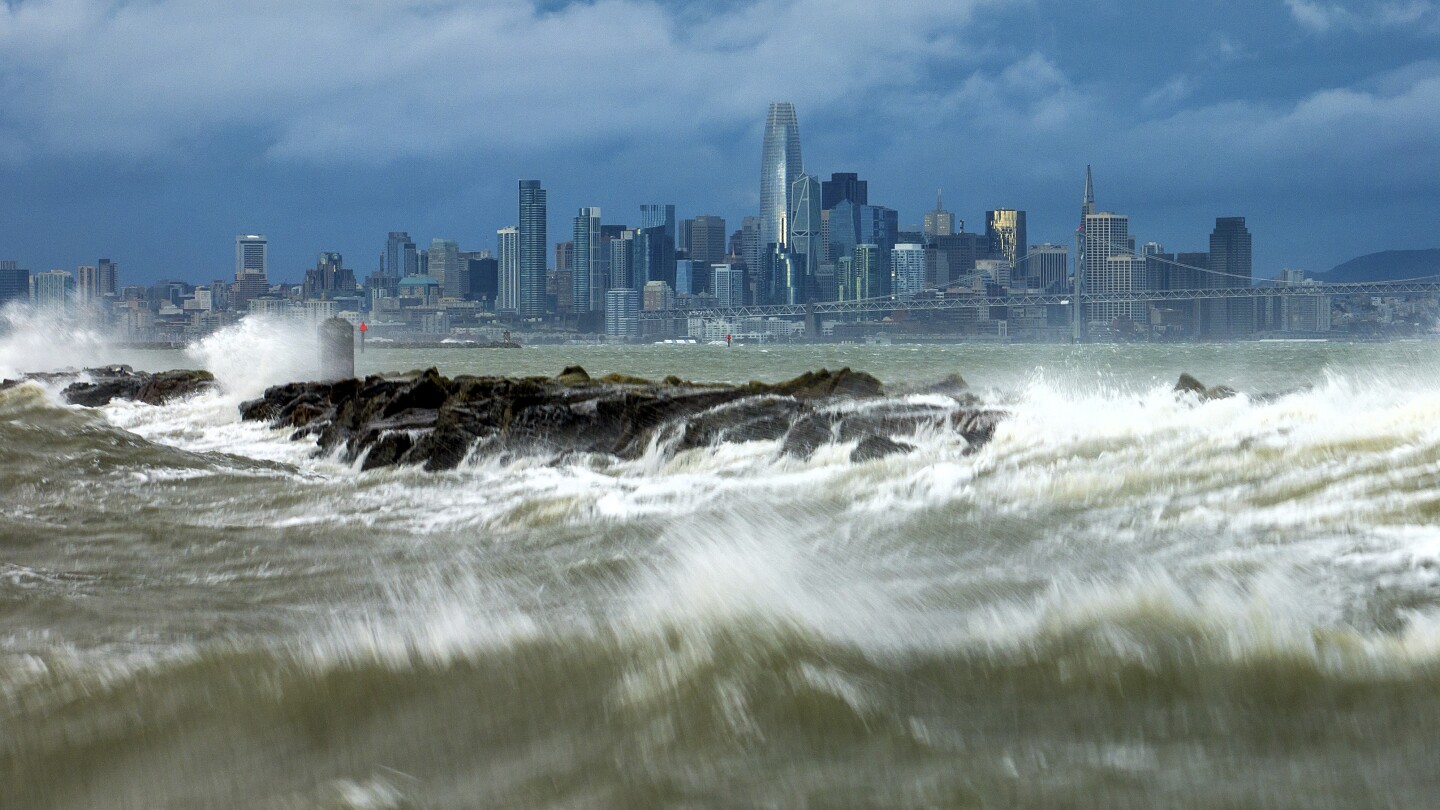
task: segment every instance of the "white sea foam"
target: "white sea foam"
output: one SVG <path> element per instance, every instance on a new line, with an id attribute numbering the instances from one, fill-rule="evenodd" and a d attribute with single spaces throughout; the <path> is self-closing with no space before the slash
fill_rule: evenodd
<path id="1" fill-rule="evenodd" d="M 261 316 L 247 317 L 210 335 L 187 347 L 186 352 L 199 366 L 214 373 L 224 392 L 235 401 L 258 397 L 269 386 L 318 377 L 318 340 L 316 330 L 312 325 L 290 320 Z"/>
<path id="2" fill-rule="evenodd" d="M 62 315 L 32 308 L 27 305 L 12 302 L 0 309 L 0 379 L 17 377 L 25 373 L 75 369 L 111 362 L 112 344 L 105 332 L 87 327 Z"/>

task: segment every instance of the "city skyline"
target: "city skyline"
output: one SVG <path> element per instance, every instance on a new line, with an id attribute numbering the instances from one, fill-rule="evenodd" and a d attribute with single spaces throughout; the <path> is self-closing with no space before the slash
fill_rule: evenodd
<path id="1" fill-rule="evenodd" d="M 972 232 L 988 209 L 1026 209 L 1032 243 L 1067 241 L 1073 229 L 1074 172 L 1090 163 L 1103 178 L 1108 209 L 1129 212 L 1134 231 L 1178 250 L 1203 250 L 1212 218 L 1243 214 L 1256 234 L 1255 267 L 1262 276 L 1290 265 L 1318 273 L 1356 255 L 1388 248 L 1433 248 L 1427 227 L 1440 205 L 1440 65 L 1433 57 L 1440 21 L 1435 2 L 1221 3 L 1186 9 L 1078 8 L 1056 2 L 893 3 L 877 16 L 860 4 L 746 3 L 662 8 L 639 2 L 440 4 L 424 13 L 397 5 L 347 15 L 342 4 L 318 3 L 305 11 L 307 25 L 271 25 L 262 4 L 215 13 L 200 4 L 27 1 L 0 6 L 0 75 L 12 89 L 0 119 L 0 253 L 36 270 L 77 267 L 111 255 L 134 280 L 220 278 L 234 234 L 255 231 L 270 237 L 272 277 L 296 282 L 321 250 L 342 253 L 361 277 L 377 269 L 383 233 L 403 229 L 421 246 L 436 237 L 495 252 L 495 230 L 512 224 L 515 178 L 538 178 L 549 192 L 548 232 L 569 234 L 576 209 L 594 205 L 633 226 L 639 203 L 673 202 L 684 218 L 714 213 L 736 226 L 761 208 L 755 177 L 767 103 L 789 99 L 804 122 L 806 173 L 856 172 L 872 184 L 871 198 L 899 210 L 902 227 L 918 223 L 939 189 Z M 395 66 L 373 54 L 379 33 L 395 38 L 439 37 L 458 46 Z M 533 76 L 513 57 L 529 48 L 564 55 Z M 758 57 L 811 68 L 759 76 L 751 67 Z M 239 57 L 261 41 L 274 57 L 261 66 Z M 318 45 L 303 32 L 322 28 L 333 34 Z M 862 35 L 871 48 L 838 47 Z"/>

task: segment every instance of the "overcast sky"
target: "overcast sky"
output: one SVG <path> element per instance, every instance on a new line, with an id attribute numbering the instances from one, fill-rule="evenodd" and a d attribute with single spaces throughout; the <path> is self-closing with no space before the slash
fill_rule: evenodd
<path id="1" fill-rule="evenodd" d="M 321 250 L 340 250 L 359 276 L 375 270 L 387 230 L 407 230 L 423 248 L 433 236 L 458 240 L 464 249 L 493 248 L 495 229 L 516 222 L 516 179 L 538 177 L 550 192 L 550 241 L 565 239 L 578 206 L 602 205 L 607 223 L 636 224 L 641 202 L 675 202 L 680 216 L 724 215 L 732 229 L 757 208 L 761 129 L 768 102 L 789 99 L 798 111 L 807 172 L 856 171 L 869 180 L 871 202 L 898 208 L 902 224 L 917 223 L 943 187 L 946 205 L 975 230 L 990 207 L 1027 209 L 1030 241 L 1071 241 L 1087 163 L 1093 163 L 1099 207 L 1130 214 L 1132 233 L 1175 250 L 1205 249 L 1215 216 L 1245 215 L 1254 236 L 1255 274 L 1269 277 L 1285 266 L 1322 271 L 1353 256 L 1382 249 L 1440 247 L 1440 2 L 1425 0 L 1218 0 L 1178 3 L 1131 0 L 817 0 L 736 2 L 356 0 L 0 0 L 0 254 L 36 271 L 115 258 L 125 284 L 167 277 L 198 281 L 232 276 L 234 234 L 259 231 L 270 237 L 272 279 L 297 280 Z"/>

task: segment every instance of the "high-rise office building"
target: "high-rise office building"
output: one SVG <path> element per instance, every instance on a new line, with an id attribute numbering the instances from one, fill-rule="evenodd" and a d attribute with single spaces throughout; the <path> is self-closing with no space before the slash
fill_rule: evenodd
<path id="1" fill-rule="evenodd" d="M 1027 272 L 1026 279 L 1028 287 L 1044 291 L 1059 292 L 1066 290 L 1068 283 L 1068 249 L 1065 245 L 1045 244 L 1031 246 L 1028 252 L 1029 258 L 1026 263 Z"/>
<path id="2" fill-rule="evenodd" d="M 1129 251 L 1128 216 L 1106 212 L 1086 214 L 1083 225 L 1083 292 L 1094 295 L 1129 292 L 1133 290 L 1133 279 L 1137 272 L 1132 265 Z M 1087 315 L 1089 322 L 1109 322 L 1118 318 L 1130 318 L 1132 314 L 1131 303 L 1091 303 Z M 1143 258 L 1138 273 L 1143 274 Z"/>
<path id="3" fill-rule="evenodd" d="M 943 195 L 937 191 L 936 209 L 925 213 L 922 229 L 927 242 L 932 242 L 939 237 L 953 235 L 955 231 L 955 219 L 953 213 L 943 209 Z"/>
<path id="4" fill-rule="evenodd" d="M 100 298 L 117 297 L 119 289 L 118 280 L 118 266 L 108 258 L 100 258 L 97 264 L 97 274 L 98 294 Z"/>
<path id="5" fill-rule="evenodd" d="M 675 292 L 667 283 L 660 281 L 651 281 L 646 284 L 642 291 L 642 310 L 647 311 L 662 311 L 673 310 L 675 306 Z"/>
<path id="6" fill-rule="evenodd" d="M 98 301 L 98 268 L 94 266 L 82 265 L 77 267 L 75 278 L 75 303 L 82 307 L 92 305 Z"/>
<path id="7" fill-rule="evenodd" d="M 667 236 L 673 241 L 677 239 L 677 224 L 674 204 L 641 204 L 641 214 L 640 229 L 659 227 L 664 229 Z"/>
<path id="8" fill-rule="evenodd" d="M 268 271 L 268 242 L 263 235 L 238 235 L 236 239 L 236 273 L 231 295 L 232 306 L 238 311 L 246 311 L 249 301 L 266 296 L 269 292 Z"/>
<path id="9" fill-rule="evenodd" d="M 497 312 L 517 312 L 520 304 L 520 290 L 521 282 L 519 256 L 520 250 L 520 230 L 516 227 L 513 226 L 497 230 Z"/>
<path id="10" fill-rule="evenodd" d="M 925 250 L 923 245 L 914 243 L 896 244 L 891 253 L 891 288 L 896 299 L 911 298 L 921 292 L 925 284 Z"/>
<path id="11" fill-rule="evenodd" d="M 716 307 L 726 309 L 744 306 L 746 282 L 744 269 L 730 263 L 720 263 L 712 266 L 712 290 L 716 298 Z"/>
<path id="12" fill-rule="evenodd" d="M 30 301 L 36 308 L 54 312 L 62 312 L 68 309 L 73 297 L 74 285 L 74 278 L 68 271 L 56 269 L 30 275 Z"/>
<path id="13" fill-rule="evenodd" d="M 607 251 L 602 234 L 601 209 L 597 207 L 582 207 L 573 221 L 572 236 L 572 311 L 579 313 L 597 311 L 604 308 L 604 293 L 609 289 Z"/>
<path id="14" fill-rule="evenodd" d="M 879 245 L 871 243 L 864 243 L 856 246 L 853 255 L 853 263 L 850 270 L 853 275 L 855 300 L 863 300 L 888 295 L 889 277 L 888 259 L 882 259 L 883 253 Z"/>
<path id="15" fill-rule="evenodd" d="M 1226 287 L 1252 286 L 1252 237 L 1246 226 L 1245 217 L 1218 217 L 1210 237 L 1209 271 L 1223 279 Z"/>
<path id="16" fill-rule="evenodd" d="M 636 287 L 633 255 L 636 235 L 638 231 L 634 229 L 625 229 L 608 241 L 609 251 L 609 266 L 610 274 L 609 289 L 632 289 Z"/>
<path id="17" fill-rule="evenodd" d="M 1025 211 L 1013 209 L 997 209 L 986 212 L 986 234 L 989 245 L 989 251 L 992 257 L 1002 258 L 1010 263 L 1012 279 L 1017 283 L 1028 277 L 1026 262 L 1028 247 Z"/>
<path id="18" fill-rule="evenodd" d="M 868 204 L 868 181 L 860 180 L 856 173 L 832 173 L 830 180 L 821 182 L 821 204 L 822 210 L 830 210 L 843 200 L 848 201 L 857 206 Z"/>
<path id="19" fill-rule="evenodd" d="M 823 258 L 821 227 L 820 184 L 816 177 L 803 173 L 792 186 L 791 235 L 790 250 L 801 259 L 801 274 L 806 281 L 813 278 Z"/>
<path id="20" fill-rule="evenodd" d="M 859 244 L 874 244 L 879 251 L 876 261 L 879 267 L 878 284 L 870 287 L 871 295 L 890 295 L 890 255 L 899 238 L 898 212 L 885 206 L 862 205 L 859 209 Z"/>
<path id="21" fill-rule="evenodd" d="M 343 258 L 339 252 L 326 251 L 319 254 L 315 268 L 307 271 L 302 286 L 302 300 L 331 300 L 338 294 L 350 294 L 356 291 L 356 281 L 352 270 L 344 267 Z"/>
<path id="22" fill-rule="evenodd" d="M 386 246 L 383 258 L 385 275 L 392 280 L 420 274 L 419 259 L 416 245 L 406 232 L 388 232 Z"/>
<path id="23" fill-rule="evenodd" d="M 499 284 L 498 260 L 491 256 L 488 250 L 461 252 L 460 257 L 464 272 L 464 281 L 462 295 L 465 300 L 487 302 L 493 311 L 495 307 Z"/>
<path id="24" fill-rule="evenodd" d="M 235 244 L 235 263 L 237 280 L 243 273 L 257 273 L 263 277 L 268 277 L 268 241 L 265 236 L 252 234 L 248 235 L 236 235 Z"/>
<path id="25" fill-rule="evenodd" d="M 519 248 L 518 253 L 519 275 L 519 296 L 517 310 L 521 318 L 539 318 L 545 315 L 546 260 L 547 250 L 547 195 L 539 180 L 520 180 L 518 185 L 519 193 Z"/>
<path id="26" fill-rule="evenodd" d="M 640 335 L 639 315 L 641 302 L 641 291 L 625 288 L 610 289 L 606 294 L 605 317 L 605 330 L 607 337 L 620 338 L 634 338 Z"/>
<path id="27" fill-rule="evenodd" d="M 666 204 L 642 204 L 640 227 L 637 232 L 632 263 L 636 269 L 631 287 L 643 290 L 644 285 L 652 281 L 664 281 L 673 288 L 675 277 L 675 251 L 677 226 L 674 206 Z"/>
<path id="28" fill-rule="evenodd" d="M 30 284 L 30 274 L 28 269 L 19 267 L 18 262 L 13 260 L 0 261 L 0 306 L 12 300 L 25 300 L 29 298 Z"/>
<path id="29" fill-rule="evenodd" d="M 461 260 L 459 246 L 457 241 L 434 238 L 428 250 L 428 274 L 440 282 L 443 296 L 449 298 L 463 298 L 464 282 L 463 275 L 465 268 Z"/>
<path id="30" fill-rule="evenodd" d="M 686 248 L 689 258 L 695 261 L 699 267 L 709 268 L 711 265 L 722 262 L 727 252 L 726 237 L 726 221 L 719 216 L 702 215 L 690 220 L 686 220 Z M 701 282 L 701 287 L 708 288 L 708 280 Z"/>
<path id="31" fill-rule="evenodd" d="M 828 210 L 826 233 L 828 241 L 828 256 L 837 261 L 842 257 L 852 256 L 855 246 L 862 242 L 860 231 L 860 211 L 862 206 L 847 199 L 842 199 L 832 208 Z"/>
<path id="32" fill-rule="evenodd" d="M 760 266 L 761 247 L 760 218 L 748 216 L 743 218 L 741 232 L 741 248 L 738 254 L 744 261 L 749 272 L 757 272 Z"/>
<path id="33" fill-rule="evenodd" d="M 1217 217 L 1211 236 L 1206 286 L 1218 289 L 1252 287 L 1252 237 L 1246 226 L 1245 217 Z M 1254 332 L 1256 302 L 1251 297 L 1208 300 L 1202 310 L 1202 332 L 1217 337 L 1238 337 Z"/>
<path id="34" fill-rule="evenodd" d="M 696 268 L 701 266 L 692 259 L 676 259 L 676 283 L 674 291 L 677 295 L 687 295 L 696 294 L 701 291 L 701 283 L 696 274 Z"/>
<path id="35" fill-rule="evenodd" d="M 769 105 L 763 143 L 760 194 L 761 201 L 758 252 L 768 252 L 770 244 L 788 244 L 788 221 L 792 207 L 792 188 L 803 169 L 798 123 L 793 105 L 789 102 L 776 102 Z"/>

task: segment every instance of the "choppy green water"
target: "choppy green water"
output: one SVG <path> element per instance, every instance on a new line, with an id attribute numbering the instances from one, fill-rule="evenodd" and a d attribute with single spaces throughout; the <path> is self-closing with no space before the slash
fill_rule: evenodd
<path id="1" fill-rule="evenodd" d="M 501 350 L 370 351 L 361 372 L 437 366 L 445 373 L 555 374 L 562 366 L 707 380 L 781 379 L 818 366 L 862 368 L 899 387 L 958 372 L 1012 415 L 978 454 L 953 434 L 911 436 L 916 453 L 853 465 L 843 445 L 798 462 L 764 441 L 646 458 L 484 461 L 444 475 L 397 469 L 360 474 L 234 416 L 246 389 L 310 362 L 243 339 L 198 351 L 96 358 L 153 367 L 211 365 L 233 392 L 158 408 L 122 403 L 94 413 L 61 406 L 33 385 L 0 395 L 0 807 L 1081 807 L 1330 808 L 1430 806 L 1440 786 L 1440 393 L 1438 345 L 1246 344 L 1208 346 L 572 347 Z M 1179 402 L 1168 390 L 1180 372 L 1273 397 Z"/>

